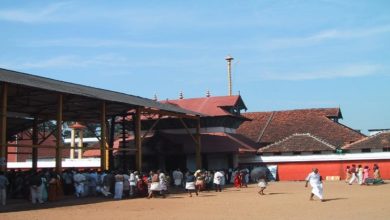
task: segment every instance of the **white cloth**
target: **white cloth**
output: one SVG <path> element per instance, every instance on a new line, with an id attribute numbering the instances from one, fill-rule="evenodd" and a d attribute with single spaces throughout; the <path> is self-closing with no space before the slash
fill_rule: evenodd
<path id="1" fill-rule="evenodd" d="M 218 185 L 222 184 L 224 175 L 220 172 L 218 171 L 216 172 L 215 172 L 214 176 L 213 183 Z"/>
<path id="2" fill-rule="evenodd" d="M 117 181 L 115 184 L 115 192 L 114 199 L 122 199 L 123 191 L 123 182 Z"/>
<path id="3" fill-rule="evenodd" d="M 150 186 L 150 190 L 153 191 L 161 191 L 161 187 L 159 182 L 152 182 Z"/>
<path id="4" fill-rule="evenodd" d="M 86 177 L 82 174 L 78 173 L 73 176 L 74 183 L 76 194 L 79 198 L 79 196 L 84 196 L 85 192 L 85 188 L 84 188 L 86 181 Z"/>
<path id="5" fill-rule="evenodd" d="M 307 177 L 306 180 L 307 181 L 309 182 L 312 188 L 312 193 L 320 199 L 322 200 L 323 198 L 323 186 L 321 180 L 320 174 L 318 173 L 311 172 Z"/>
<path id="6" fill-rule="evenodd" d="M 186 182 L 186 184 L 185 189 L 190 190 L 195 190 L 195 183 L 193 182 Z"/>
<path id="7" fill-rule="evenodd" d="M 39 203 L 43 203 L 42 197 L 41 188 L 40 186 L 30 186 L 30 190 L 31 194 L 32 204 L 35 204 L 38 199 L 38 201 Z"/>
<path id="8" fill-rule="evenodd" d="M 159 178 L 161 191 L 162 190 L 164 191 L 167 190 L 166 177 L 164 173 L 160 173 Z"/>
<path id="9" fill-rule="evenodd" d="M 182 183 L 183 177 L 183 173 L 181 171 L 175 170 L 174 172 L 173 170 L 172 176 L 174 180 L 174 185 L 176 186 L 180 186 Z"/>
<path id="10" fill-rule="evenodd" d="M 258 187 L 263 188 L 265 188 L 267 185 L 266 181 L 264 179 L 260 179 L 258 183 Z"/>
<path id="11" fill-rule="evenodd" d="M 357 181 L 357 177 L 355 173 L 352 173 L 351 180 L 350 178 L 349 184 L 351 184 L 356 181 Z"/>
<path id="12" fill-rule="evenodd" d="M 129 178 L 130 186 L 136 186 L 136 178 L 134 174 L 135 173 L 131 173 Z"/>

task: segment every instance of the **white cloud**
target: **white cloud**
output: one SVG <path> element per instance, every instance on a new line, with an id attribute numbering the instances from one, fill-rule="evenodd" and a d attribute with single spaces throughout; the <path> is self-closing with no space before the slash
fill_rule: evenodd
<path id="1" fill-rule="evenodd" d="M 186 44 L 176 43 L 169 43 L 149 42 L 145 42 L 125 40 L 114 40 L 116 39 L 110 40 L 101 39 L 81 38 L 67 38 L 69 39 L 64 39 L 42 40 L 29 42 L 24 44 L 25 46 L 32 47 L 83 47 L 88 48 L 107 47 L 111 48 L 115 47 L 116 48 L 190 48 L 191 46 Z"/>
<path id="2" fill-rule="evenodd" d="M 359 77 L 377 74 L 383 70 L 383 68 L 381 65 L 369 64 L 355 64 L 351 65 L 347 65 L 342 67 L 332 69 L 324 70 L 313 71 L 303 72 L 286 72 L 282 73 L 272 72 L 268 72 L 260 74 L 260 77 L 265 80 L 287 80 L 291 81 L 310 80 L 325 79 L 344 78 L 355 77 Z"/>
<path id="3" fill-rule="evenodd" d="M 342 30 L 332 29 L 334 30 L 326 30 L 304 37 L 281 38 L 277 39 L 270 40 L 265 46 L 272 49 L 285 48 L 306 46 L 316 44 L 328 40 L 341 39 L 345 39 L 360 38 L 379 34 L 386 33 L 390 32 L 390 25 L 386 25 L 384 26 L 380 26 L 362 29 Z"/>
<path id="4" fill-rule="evenodd" d="M 0 10 L 0 20 L 4 20 L 17 22 L 28 23 L 39 23 L 46 22 L 65 21 L 66 17 L 64 16 L 58 16 L 60 11 L 70 5 L 66 2 L 61 2 L 59 3 L 54 3 L 42 8 L 16 9 L 6 9 Z"/>

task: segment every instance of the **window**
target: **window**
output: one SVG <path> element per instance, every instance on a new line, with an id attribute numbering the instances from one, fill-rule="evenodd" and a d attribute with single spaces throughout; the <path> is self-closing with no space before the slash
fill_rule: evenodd
<path id="1" fill-rule="evenodd" d="M 384 150 L 382 151 L 386 152 L 390 152 L 390 147 L 387 147 L 382 149 Z"/>
<path id="2" fill-rule="evenodd" d="M 274 152 L 273 155 L 281 155 L 281 152 Z"/>
<path id="3" fill-rule="evenodd" d="M 371 152 L 371 149 L 367 148 L 366 149 L 362 149 L 362 152 Z"/>
<path id="4" fill-rule="evenodd" d="M 293 152 L 293 155 L 301 155 L 301 152 Z"/>
<path id="5" fill-rule="evenodd" d="M 313 151 L 313 154 L 317 154 L 315 155 L 321 154 L 321 151 Z"/>

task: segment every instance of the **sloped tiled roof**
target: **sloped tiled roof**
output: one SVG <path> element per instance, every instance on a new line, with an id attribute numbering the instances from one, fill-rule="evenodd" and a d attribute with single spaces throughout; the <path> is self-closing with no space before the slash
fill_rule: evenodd
<path id="1" fill-rule="evenodd" d="M 356 149 L 377 149 L 390 148 L 390 132 L 380 132 L 378 134 L 364 138 L 358 141 L 351 144 L 348 144 L 343 147 L 343 149 L 351 150 Z"/>
<path id="2" fill-rule="evenodd" d="M 234 115 L 224 109 L 223 107 L 233 107 L 238 105 L 242 109 L 247 109 L 243 101 L 239 95 L 234 96 L 216 96 L 212 97 L 192 98 L 184 99 L 170 100 L 166 100 L 160 101 L 161 103 L 174 105 L 184 109 L 193 111 L 209 116 L 225 116 Z"/>
<path id="3" fill-rule="evenodd" d="M 244 122 L 237 130 L 237 133 L 244 135 L 263 146 L 279 141 L 295 133 L 309 133 L 324 140 L 337 147 L 340 147 L 365 137 L 364 135 L 344 125 L 329 119 L 334 118 L 338 119 L 342 117 L 341 112 L 339 108 L 320 108 L 318 109 L 307 109 L 267 112 L 260 112 L 244 113 L 243 116 L 252 120 Z"/>
<path id="4" fill-rule="evenodd" d="M 324 141 L 319 138 L 307 133 L 305 134 L 294 134 L 282 140 L 275 143 L 259 149 L 258 152 L 261 153 L 287 152 L 302 152 L 325 151 L 331 151 L 336 149 L 336 147 Z"/>

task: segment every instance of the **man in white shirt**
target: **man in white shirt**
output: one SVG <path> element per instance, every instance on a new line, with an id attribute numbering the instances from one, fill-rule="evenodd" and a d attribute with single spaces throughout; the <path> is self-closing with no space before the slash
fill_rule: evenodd
<path id="1" fill-rule="evenodd" d="M 179 170 L 181 169 L 176 169 L 178 170 L 173 171 L 172 175 L 173 177 L 175 187 L 178 187 L 182 185 L 183 177 L 183 173 Z"/>
<path id="2" fill-rule="evenodd" d="M 318 197 L 321 201 L 321 202 L 325 201 L 323 199 L 323 191 L 322 178 L 318 172 L 318 170 L 317 168 L 313 168 L 313 171 L 307 176 L 306 181 L 305 187 L 309 186 L 308 185 L 309 182 L 311 184 L 312 190 L 310 198 L 310 200 L 313 200 L 314 195 Z"/>
<path id="3" fill-rule="evenodd" d="M 221 192 L 221 185 L 223 182 L 224 175 L 221 171 L 217 171 L 214 173 L 213 184 L 214 182 L 216 192 Z"/>
<path id="4" fill-rule="evenodd" d="M 74 174 L 73 178 L 75 186 L 75 193 L 77 197 L 85 196 L 84 195 L 84 186 L 86 182 L 86 177 L 78 171 Z"/>
<path id="5" fill-rule="evenodd" d="M 129 193 L 131 198 L 135 197 L 135 193 L 136 183 L 137 181 L 136 176 L 137 172 L 130 172 L 129 181 L 130 190 Z"/>

